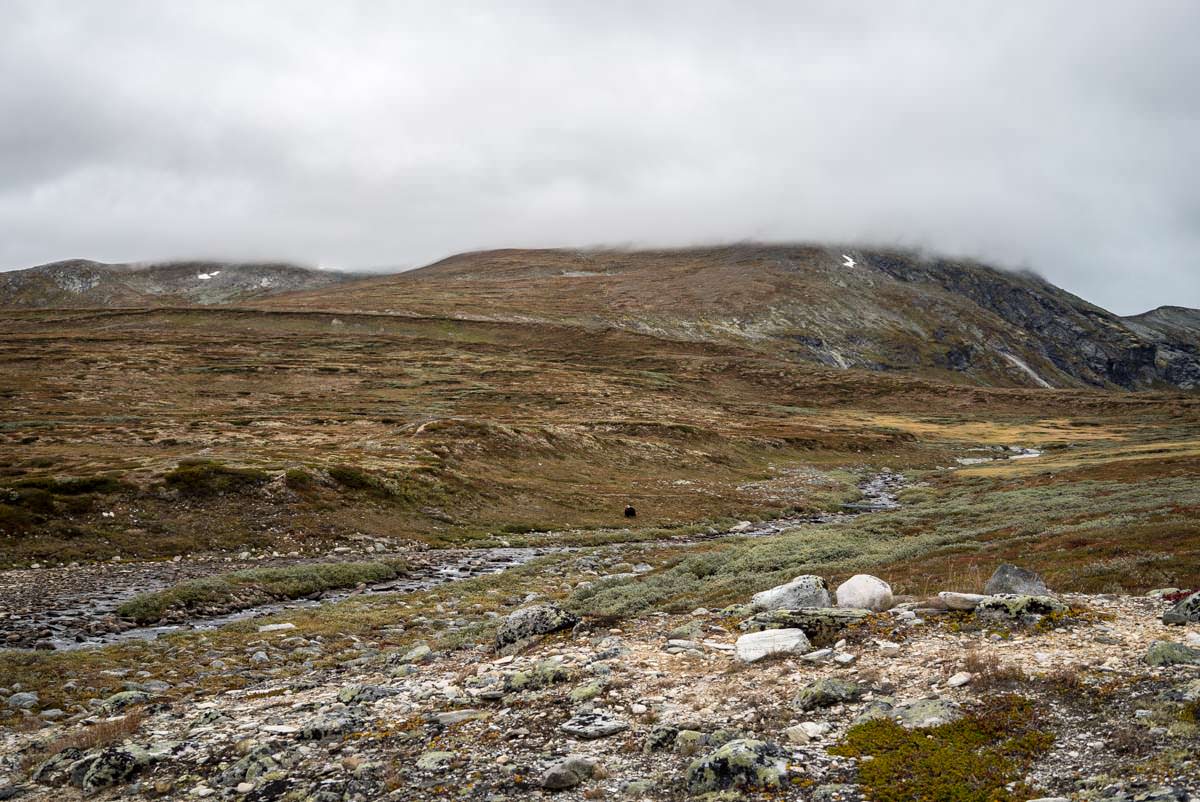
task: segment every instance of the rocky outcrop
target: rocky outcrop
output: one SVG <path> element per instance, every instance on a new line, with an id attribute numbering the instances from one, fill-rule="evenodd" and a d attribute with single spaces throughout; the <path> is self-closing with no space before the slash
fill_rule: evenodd
<path id="1" fill-rule="evenodd" d="M 554 605 L 542 604 L 519 609 L 510 614 L 499 628 L 495 638 L 497 647 L 504 647 L 538 635 L 547 634 L 569 628 L 580 622 L 578 617 Z"/>

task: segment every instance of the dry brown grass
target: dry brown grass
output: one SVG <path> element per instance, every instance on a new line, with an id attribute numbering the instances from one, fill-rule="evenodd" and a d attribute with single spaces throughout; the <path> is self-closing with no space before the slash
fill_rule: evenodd
<path id="1" fill-rule="evenodd" d="M 981 693 L 990 693 L 1010 691 L 1016 686 L 1026 682 L 1030 679 L 1023 670 L 1015 665 L 1001 660 L 996 654 L 975 650 L 968 653 L 962 662 L 962 670 L 972 673 L 971 687 Z"/>
<path id="2" fill-rule="evenodd" d="M 89 750 L 118 744 L 136 734 L 148 716 L 142 708 L 132 708 L 122 716 L 103 720 L 91 725 L 86 725 L 60 736 L 47 744 L 44 748 L 27 754 L 22 761 L 23 768 L 28 771 L 53 756 L 69 748 L 76 748 L 84 752 Z"/>

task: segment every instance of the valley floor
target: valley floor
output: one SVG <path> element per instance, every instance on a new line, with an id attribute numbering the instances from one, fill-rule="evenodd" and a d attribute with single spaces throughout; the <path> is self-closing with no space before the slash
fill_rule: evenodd
<path id="1" fill-rule="evenodd" d="M 726 346 L 539 324 L 236 310 L 85 311 L 8 313 L 0 323 L 0 540 L 0 630 L 13 648 L 0 650 L 0 798 L 196 798 L 338 802 L 380 799 L 678 799 L 698 796 L 733 769 L 765 786 L 763 798 L 819 800 L 1027 800 L 1052 793 L 1078 800 L 1184 800 L 1198 796 L 1196 623 L 1165 627 L 1155 589 L 1200 587 L 1200 399 L 1186 395 L 1002 389 L 939 384 L 904 376 L 812 369 Z M 752 595 L 808 573 L 836 584 L 860 572 L 886 578 L 902 604 L 828 637 L 826 660 L 790 654 L 746 664 L 734 655 Z M 1000 562 L 1035 569 L 1071 608 L 1030 619 L 994 620 L 934 610 L 937 591 L 978 592 Z M 547 602 L 576 624 L 501 650 L 495 640 L 514 610 Z M 836 698 L 811 705 L 811 684 Z M 161 630 L 190 622 L 224 626 Z M 906 715 L 930 727 L 904 729 Z"/>

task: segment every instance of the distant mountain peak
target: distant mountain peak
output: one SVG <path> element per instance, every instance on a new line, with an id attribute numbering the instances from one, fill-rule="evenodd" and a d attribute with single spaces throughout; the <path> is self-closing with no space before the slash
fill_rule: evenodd
<path id="1" fill-rule="evenodd" d="M 363 277 L 358 274 L 316 269 L 283 262 L 230 262 L 199 260 L 185 260 L 112 264 L 77 258 L 40 265 L 27 269 L 0 273 L 0 306 L 25 308 L 202 305 L 241 303 L 289 292 L 317 289 Z"/>

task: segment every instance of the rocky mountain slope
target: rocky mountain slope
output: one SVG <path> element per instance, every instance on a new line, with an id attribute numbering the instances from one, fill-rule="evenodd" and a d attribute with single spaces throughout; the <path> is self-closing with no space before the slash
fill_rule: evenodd
<path id="1" fill-rule="evenodd" d="M 353 274 L 319 270 L 281 263 L 234 263 L 203 261 L 127 264 L 108 264 L 75 258 L 22 270 L 0 273 L 0 307 L 33 308 L 62 308 L 122 307 L 242 303 L 285 292 L 322 288 L 360 277 Z"/>
<path id="2" fill-rule="evenodd" d="M 1171 306 L 1164 306 L 1140 315 L 1124 318 L 1125 324 L 1143 337 L 1153 341 L 1156 346 L 1156 358 L 1161 362 L 1164 375 L 1168 382 L 1184 388 L 1200 388 L 1200 310 Z"/>
<path id="3" fill-rule="evenodd" d="M 613 326 L 670 338 L 746 345 L 796 360 L 838 367 L 910 372 L 937 378 L 1000 386 L 1104 387 L 1132 389 L 1200 386 L 1200 357 L 1193 334 L 1166 320 L 1200 314 L 1189 310 L 1124 319 L 1091 304 L 1030 273 L 1007 272 L 977 263 L 894 251 L 836 247 L 741 244 L 721 247 L 656 251 L 504 250 L 462 254 L 415 271 L 280 299 L 281 305 L 491 319 L 567 322 L 598 328 Z"/>

